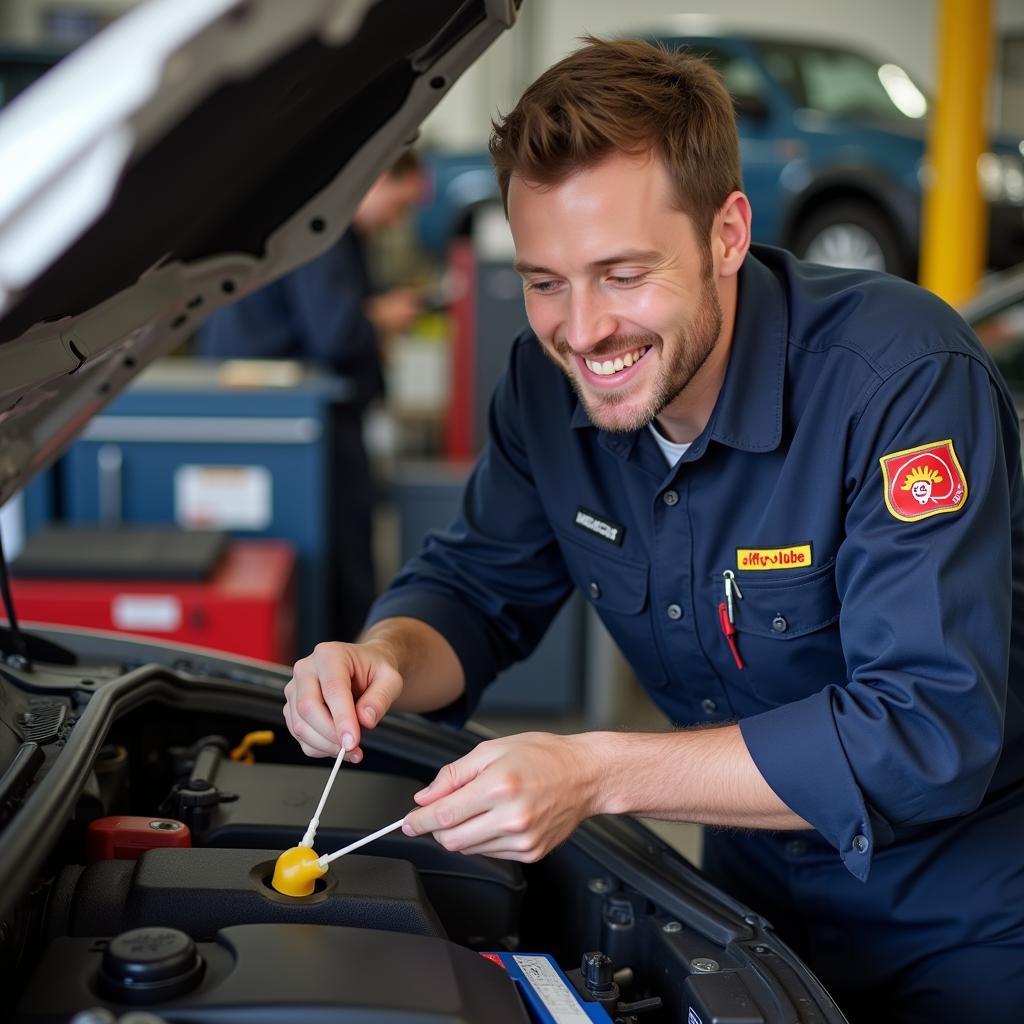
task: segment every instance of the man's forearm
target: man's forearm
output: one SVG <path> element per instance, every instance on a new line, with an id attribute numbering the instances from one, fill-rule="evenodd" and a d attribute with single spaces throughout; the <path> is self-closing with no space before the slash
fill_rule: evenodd
<path id="1" fill-rule="evenodd" d="M 429 711 L 444 707 L 459 698 L 465 690 L 465 680 L 461 663 L 447 640 L 434 628 L 419 620 L 407 617 L 396 617 L 379 621 L 369 628 L 359 640 L 364 643 L 378 644 L 385 648 L 403 680 L 402 692 L 393 706 L 395 710 L 417 712 Z"/>
<path id="2" fill-rule="evenodd" d="M 729 725 L 655 734 L 623 733 L 590 733 L 575 738 L 583 742 L 593 771 L 589 784 L 593 793 L 594 813 L 633 814 L 665 819 L 742 828 L 769 829 L 803 829 L 812 827 L 789 808 L 768 785 L 747 750 L 738 725 Z"/>

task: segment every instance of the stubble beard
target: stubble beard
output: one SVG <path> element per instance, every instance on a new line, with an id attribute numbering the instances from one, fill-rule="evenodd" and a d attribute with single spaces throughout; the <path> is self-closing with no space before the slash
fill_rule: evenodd
<path id="1" fill-rule="evenodd" d="M 550 347 L 542 345 L 542 350 L 563 370 L 592 423 L 600 429 L 612 433 L 629 433 L 648 427 L 661 412 L 681 395 L 708 359 L 715 347 L 722 329 L 723 313 L 712 278 L 708 275 L 703 279 L 701 295 L 697 309 L 689 321 L 677 329 L 669 362 L 662 367 L 644 404 L 628 411 L 620 408 L 635 400 L 630 388 L 597 396 L 585 388 L 576 375 L 574 358 L 570 348 L 563 340 L 555 340 Z M 593 360 L 649 345 L 653 351 L 665 351 L 664 339 L 656 333 L 632 335 L 617 335 L 608 338 L 589 355 Z"/>

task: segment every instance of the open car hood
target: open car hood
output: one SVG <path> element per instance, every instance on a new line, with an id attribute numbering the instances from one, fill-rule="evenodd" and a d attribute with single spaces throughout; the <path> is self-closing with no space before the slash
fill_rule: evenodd
<path id="1" fill-rule="evenodd" d="M 60 64 L 0 113 L 0 431 L 0 504 L 59 455 L 87 421 L 151 361 L 172 349 L 212 311 L 320 254 L 343 233 L 362 194 L 417 133 L 418 125 L 463 71 L 514 19 L 521 0 L 152 0 L 133 10 Z"/>

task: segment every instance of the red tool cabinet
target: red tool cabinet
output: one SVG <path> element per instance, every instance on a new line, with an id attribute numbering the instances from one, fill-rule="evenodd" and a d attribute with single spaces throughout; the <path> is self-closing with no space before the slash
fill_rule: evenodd
<path id="1" fill-rule="evenodd" d="M 288 542 L 272 540 L 231 541 L 207 580 L 197 581 L 128 579 L 12 578 L 12 592 L 19 619 L 124 632 L 180 643 L 192 644 L 287 665 L 295 658 L 295 552 Z"/>

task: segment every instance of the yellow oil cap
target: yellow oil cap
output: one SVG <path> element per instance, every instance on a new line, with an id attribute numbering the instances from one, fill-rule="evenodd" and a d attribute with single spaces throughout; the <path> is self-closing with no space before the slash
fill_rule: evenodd
<path id="1" fill-rule="evenodd" d="M 297 897 L 312 895 L 315 887 L 315 881 L 326 873 L 326 867 L 320 865 L 317 855 L 313 850 L 306 847 L 298 846 L 287 849 L 279 856 L 276 862 L 271 884 L 274 890 L 286 896 Z"/>

